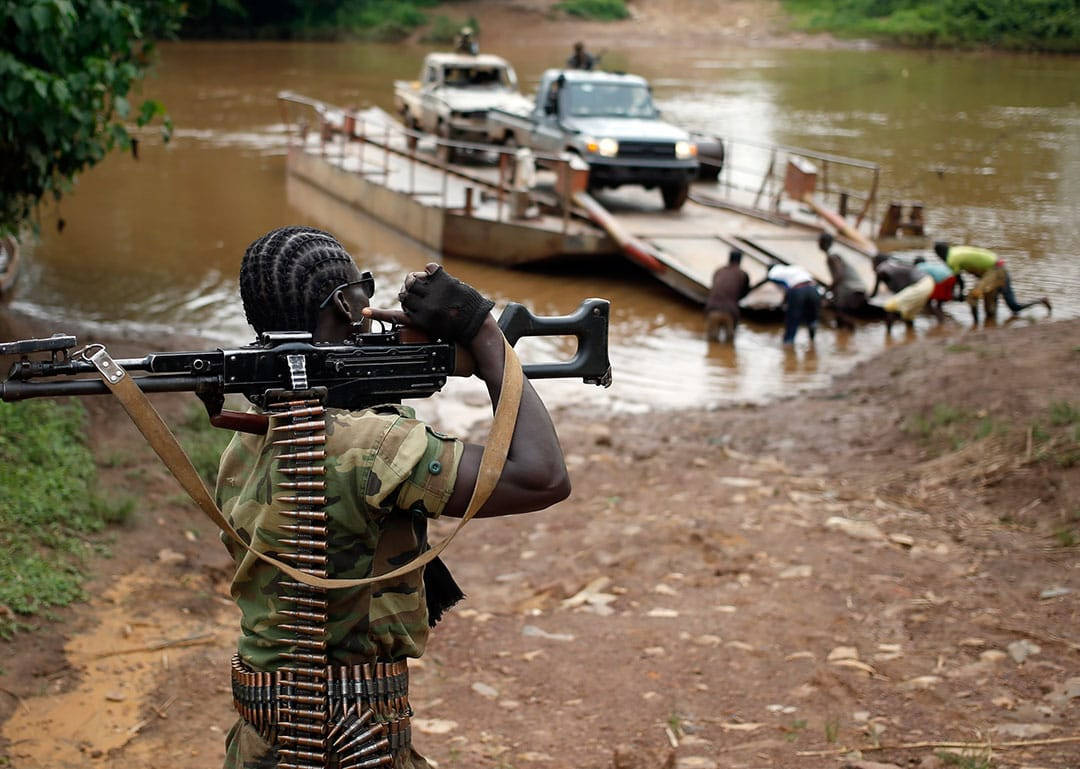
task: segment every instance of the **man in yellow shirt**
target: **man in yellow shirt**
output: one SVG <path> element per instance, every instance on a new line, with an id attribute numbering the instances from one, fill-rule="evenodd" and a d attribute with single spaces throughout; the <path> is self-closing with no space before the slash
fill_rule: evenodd
<path id="1" fill-rule="evenodd" d="M 947 242 L 939 241 L 934 244 L 935 253 L 943 260 L 954 273 L 967 272 L 979 278 L 974 287 L 967 295 L 966 299 L 972 311 L 974 323 L 978 324 L 978 300 L 982 298 L 986 312 L 987 319 L 995 318 L 999 293 L 1014 315 L 1029 307 L 1042 303 L 1050 313 L 1052 308 L 1049 299 L 1045 297 L 1026 303 L 1020 303 L 1016 298 L 1011 285 L 1011 280 L 1003 260 L 990 250 L 967 245 L 951 246 Z"/>

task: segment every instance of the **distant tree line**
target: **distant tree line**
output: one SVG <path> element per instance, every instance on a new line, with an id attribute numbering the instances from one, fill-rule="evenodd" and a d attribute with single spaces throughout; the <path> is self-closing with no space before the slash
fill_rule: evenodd
<path id="1" fill-rule="evenodd" d="M 386 40 L 400 39 L 429 20 L 424 10 L 437 4 L 437 0 L 190 0 L 187 6 L 187 17 L 181 32 L 181 37 L 291 39 L 333 39 L 350 37 Z"/>
<path id="2" fill-rule="evenodd" d="M 828 31 L 843 35 L 876 37 L 907 45 L 931 47 L 988 47 L 1013 50 L 1032 50 L 1066 52 L 1080 52 L 1080 0 L 785 0 L 785 5 L 804 29 Z"/>

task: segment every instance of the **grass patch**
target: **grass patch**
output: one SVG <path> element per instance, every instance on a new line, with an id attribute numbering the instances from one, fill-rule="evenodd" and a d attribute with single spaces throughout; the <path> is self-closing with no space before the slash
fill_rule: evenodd
<path id="1" fill-rule="evenodd" d="M 945 751 L 940 751 L 935 753 L 945 766 L 960 769 L 993 769 L 993 765 L 990 757 L 983 755 L 966 755 Z"/>
<path id="2" fill-rule="evenodd" d="M 1080 542 L 1080 538 L 1076 530 L 1066 527 L 1055 530 L 1052 536 L 1061 547 L 1066 548 L 1076 547 Z"/>
<path id="3" fill-rule="evenodd" d="M 796 741 L 801 733 L 807 728 L 807 722 L 805 719 L 794 719 L 790 725 L 780 727 L 781 731 L 784 732 L 784 736 L 785 740 L 792 742 Z"/>
<path id="4" fill-rule="evenodd" d="M 960 343 L 954 343 L 946 346 L 945 351 L 951 353 L 960 353 L 973 351 L 976 348 L 971 345 Z"/>
<path id="5" fill-rule="evenodd" d="M 965 426 L 975 418 L 973 414 L 964 409 L 945 403 L 938 403 L 933 405 L 929 413 L 915 414 L 909 417 L 903 424 L 902 429 L 906 432 L 925 442 L 938 441 L 944 438 L 953 438 L 959 427 Z"/>
<path id="6" fill-rule="evenodd" d="M 95 550 L 89 535 L 101 531 L 108 523 L 125 520 L 135 511 L 134 499 L 104 499 L 95 493 L 96 467 L 85 437 L 86 412 L 78 402 L 31 401 L 15 404 L 0 403 L 0 602 L 15 614 L 0 620 L 0 636 L 9 637 L 28 618 L 83 598 L 82 584 L 86 557 Z"/>
<path id="7" fill-rule="evenodd" d="M 1080 426 L 1080 408 L 1069 402 L 1058 401 L 1050 404 L 1048 411 L 1048 418 L 1051 425 L 1055 426 L 1076 425 Z"/>
<path id="8" fill-rule="evenodd" d="M 565 0 L 556 4 L 554 8 L 569 15 L 588 20 L 609 21 L 623 20 L 629 18 L 630 14 L 624 0 Z"/>
<path id="9" fill-rule="evenodd" d="M 206 411 L 198 401 L 191 404 L 182 421 L 177 425 L 176 434 L 195 467 L 212 490 L 216 483 L 220 457 L 233 435 L 232 431 L 215 428 L 209 422 Z"/>
<path id="10" fill-rule="evenodd" d="M 937 403 L 926 413 L 910 415 L 902 424 L 902 430 L 930 447 L 940 450 L 958 450 L 971 442 L 980 440 L 996 435 L 1006 435 L 1009 431 L 1009 425 L 984 412 L 975 413 L 947 403 Z"/>
<path id="11" fill-rule="evenodd" d="M 926 47 L 990 47 L 1003 49 L 1072 52 L 1080 50 L 1080 14 L 1076 13 L 1076 0 L 785 0 L 784 4 L 797 27 L 810 31 L 828 31 L 838 35 L 879 38 L 903 45 Z"/>

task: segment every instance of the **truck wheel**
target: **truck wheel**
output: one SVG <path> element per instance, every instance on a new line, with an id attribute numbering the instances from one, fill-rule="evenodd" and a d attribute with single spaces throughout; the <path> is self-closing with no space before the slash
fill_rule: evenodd
<path id="1" fill-rule="evenodd" d="M 403 121 L 406 128 L 415 133 L 420 133 L 420 127 L 418 121 L 412 117 L 410 113 L 406 111 L 403 117 Z M 418 142 L 418 137 L 415 135 L 410 135 L 406 134 L 406 142 L 407 148 L 411 151 L 416 149 Z"/>
<path id="2" fill-rule="evenodd" d="M 690 187 L 689 183 L 683 182 L 684 183 L 662 185 L 660 189 L 665 209 L 670 210 L 677 210 L 681 209 L 687 199 Z"/>

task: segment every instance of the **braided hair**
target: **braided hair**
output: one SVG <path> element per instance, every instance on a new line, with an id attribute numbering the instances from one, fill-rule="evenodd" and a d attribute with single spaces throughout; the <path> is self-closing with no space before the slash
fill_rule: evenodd
<path id="1" fill-rule="evenodd" d="M 327 232 L 304 226 L 290 226 L 275 229 L 253 242 L 244 253 L 240 273 L 240 291 L 247 320 L 257 333 L 268 331 L 314 331 L 321 302 L 337 287 L 357 277 L 359 272 L 352 258 L 341 244 Z"/>

